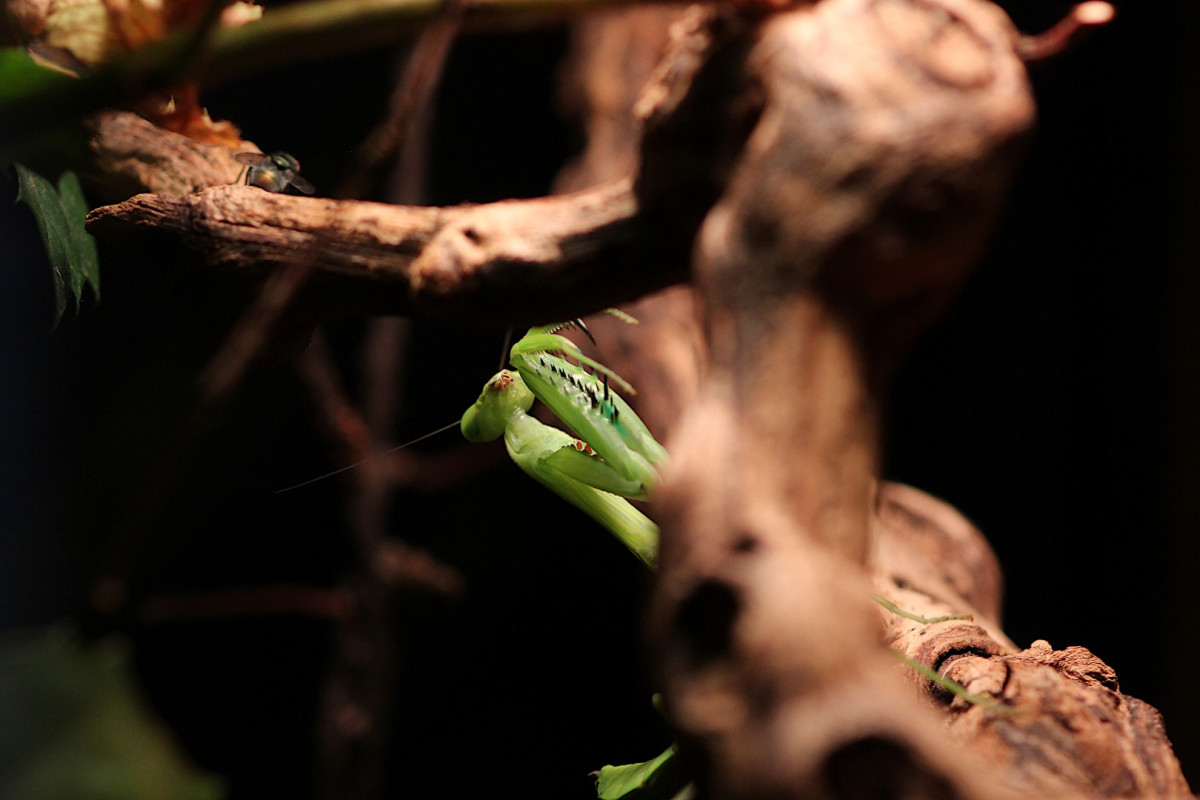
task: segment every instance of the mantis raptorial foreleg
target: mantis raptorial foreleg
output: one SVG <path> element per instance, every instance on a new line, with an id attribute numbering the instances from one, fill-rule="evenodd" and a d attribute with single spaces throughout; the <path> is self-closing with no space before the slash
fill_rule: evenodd
<path id="1" fill-rule="evenodd" d="M 501 370 L 485 386 L 478 400 L 463 416 L 460 427 L 468 441 L 486 442 L 503 436 L 509 456 L 527 474 L 598 521 L 650 567 L 655 565 L 659 528 L 625 499 L 646 499 L 659 483 L 659 469 L 667 464 L 667 451 L 655 440 L 641 420 L 610 385 L 632 393 L 632 387 L 608 368 L 583 354 L 575 344 L 556 332 L 572 322 L 533 328 L 511 347 L 510 362 L 515 370 Z M 896 657 L 939 686 L 977 705 L 996 706 L 995 701 L 980 697 L 900 653 Z M 536 399 L 541 400 L 579 436 L 544 425 L 528 413 Z M 948 615 L 929 619 L 910 613 L 883 597 L 872 594 L 874 600 L 889 611 L 924 624 L 969 619 L 970 615 Z"/>
<path id="2" fill-rule="evenodd" d="M 667 452 L 612 386 L 632 394 L 632 387 L 608 368 L 583 354 L 575 344 L 557 332 L 572 322 L 532 328 L 510 351 L 511 370 L 501 370 L 485 386 L 478 400 L 463 416 L 460 427 L 468 441 L 485 442 L 503 436 L 509 456 L 524 472 L 601 523 L 647 565 L 654 566 L 658 532 L 657 526 L 624 498 L 646 499 L 659 482 L 659 468 L 667 462 Z M 536 397 L 579 436 L 577 437 L 543 424 L 528 413 Z"/>

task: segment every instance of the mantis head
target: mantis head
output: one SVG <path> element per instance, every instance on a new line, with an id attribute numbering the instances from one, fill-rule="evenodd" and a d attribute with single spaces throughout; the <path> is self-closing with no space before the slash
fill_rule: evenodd
<path id="1" fill-rule="evenodd" d="M 473 442 L 488 442 L 500 437 L 504 432 L 509 418 L 516 412 L 527 413 L 534 401 L 534 396 L 518 373 L 507 370 L 502 370 L 488 381 L 478 399 L 464 414 L 461 423 L 461 430 L 467 440 Z"/>

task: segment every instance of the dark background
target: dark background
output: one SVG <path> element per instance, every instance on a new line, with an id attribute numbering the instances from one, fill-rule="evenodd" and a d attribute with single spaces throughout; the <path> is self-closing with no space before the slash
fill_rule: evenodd
<path id="1" fill-rule="evenodd" d="M 1200 607 L 1192 590 L 1200 557 L 1200 322 L 1200 189 L 1200 38 L 1195 3 L 1123 3 L 1117 21 L 1070 55 L 1034 69 L 1040 127 L 992 248 L 951 313 L 924 341 L 895 383 L 887 433 L 887 475 L 953 502 L 988 534 L 1008 575 L 1007 631 L 1020 644 L 1085 645 L 1117 669 L 1123 690 L 1160 708 L 1189 778 L 1200 781 L 1200 691 L 1191 675 L 1200 637 Z M 590 769 L 651 757 L 669 740 L 653 714 L 637 655 L 638 610 L 646 586 L 641 567 L 591 524 L 506 466 L 448 491 L 398 497 L 392 531 L 463 570 L 468 592 L 456 602 L 413 591 L 398 597 L 400 665 L 389 797 L 590 796 Z M 28 210 L 0 203 L 0 626 L 44 623 L 83 608 L 83 589 L 120 537 L 153 512 L 139 499 L 178 439 L 196 375 L 224 333 L 228 318 L 170 279 L 170 265 L 104 264 L 104 299 L 48 335 L 49 282 Z M 336 466 L 290 363 L 256 370 L 222 417 L 192 445 L 135 565 L 138 594 L 267 584 L 333 585 L 345 569 L 344 484 L 336 478 L 280 496 L 274 491 Z M 129 628 L 148 694 L 202 765 L 231 778 L 235 797 L 308 797 L 313 786 L 315 713 L 328 656 L 328 623 L 297 618 L 259 617 Z M 463 39 L 451 58 L 438 107 L 430 201 L 439 204 L 539 195 L 580 141 L 555 108 L 554 79 L 567 36 L 554 31 Z M 318 190 L 335 185 L 360 139 L 381 115 L 398 57 L 392 50 L 255 75 L 205 95 L 214 117 L 232 119 L 263 149 L 293 152 Z M 499 362 L 502 332 L 418 325 L 398 441 L 458 418 Z M 1067 10 L 1069 3 L 1016 0 L 1003 4 L 1024 31 L 1045 30 Z M 355 393 L 361 322 L 345 321 L 328 330 Z M 436 451 L 453 443 L 435 438 L 422 447 Z"/>

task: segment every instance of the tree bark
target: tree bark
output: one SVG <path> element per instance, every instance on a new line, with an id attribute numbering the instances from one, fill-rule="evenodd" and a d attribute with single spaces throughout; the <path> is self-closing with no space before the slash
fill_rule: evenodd
<path id="1" fill-rule="evenodd" d="M 228 277 L 256 280 L 313 252 L 321 253 L 301 308 L 317 319 L 348 314 L 407 314 L 503 325 L 592 312 L 685 279 L 682 267 L 667 272 L 662 264 L 685 264 L 678 254 L 640 244 L 653 238 L 652 223 L 641 210 L 627 180 L 571 196 L 443 208 L 394 205 L 270 194 L 254 187 L 226 185 L 184 195 L 144 194 L 91 212 L 89 228 L 101 237 L 121 241 L 125 258 L 155 260 L 170 252 L 180 262 Z"/>
<path id="2" fill-rule="evenodd" d="M 994 697 L 1004 704 L 1003 712 L 956 697 L 908 669 L 907 680 L 930 704 L 943 711 L 947 738 L 973 751 L 995 767 L 1004 782 L 1030 797 L 1060 796 L 1075 792 L 1094 797 L 1191 798 L 1157 711 L 1140 700 L 1121 694 L 1115 672 L 1084 647 L 1055 650 L 1041 639 L 1022 651 L 1005 636 L 999 625 L 1001 585 L 1000 568 L 982 534 L 952 507 L 910 487 L 883 483 L 876 492 L 871 528 L 874 591 L 912 613 L 928 618 L 967 613 L 973 618 L 922 624 L 885 611 L 886 643 L 896 651 L 933 668 L 972 692 Z"/>

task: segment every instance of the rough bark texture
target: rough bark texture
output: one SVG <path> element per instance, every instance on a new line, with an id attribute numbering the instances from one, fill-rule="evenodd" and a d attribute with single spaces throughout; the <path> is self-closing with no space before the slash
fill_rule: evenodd
<path id="1" fill-rule="evenodd" d="M 1018 653 L 998 627 L 999 574 L 982 538 L 951 509 L 913 490 L 884 486 L 869 521 L 879 388 L 907 344 L 952 296 L 982 241 L 1031 110 L 1021 68 L 1011 53 L 1005 23 L 983 5 L 947 2 L 941 11 L 903 3 L 829 3 L 768 21 L 748 62 L 765 94 L 764 108 L 728 190 L 702 228 L 696 269 L 713 357 L 706 381 L 673 441 L 672 482 L 658 503 L 664 527 L 662 578 L 653 619 L 668 702 L 709 792 L 717 796 L 991 796 L 1009 789 L 1039 794 L 1186 795 L 1187 788 L 1154 717 L 1118 695 L 1098 659 L 1077 648 L 1055 654 L 1046 647 Z M 926 723 L 885 686 L 881 663 L 871 663 L 872 635 L 851 564 L 864 560 L 873 540 L 878 593 L 929 616 L 929 598 L 943 598 L 943 613 L 974 612 L 977 621 L 926 626 L 888 614 L 893 648 L 1005 700 L 1015 711 L 998 712 L 957 700 L 949 730 L 993 768 L 967 771 L 928 746 Z M 822 61 L 815 53 L 865 54 Z"/>
<path id="2" fill-rule="evenodd" d="M 114 245 L 190 253 L 194 267 L 259 275 L 317 247 L 322 255 L 313 313 L 413 313 L 503 321 L 542 316 L 564 318 L 680 281 L 691 253 L 692 292 L 676 287 L 636 311 L 651 323 L 621 340 L 654 339 L 657 350 L 605 346 L 604 357 L 643 389 L 642 411 L 659 432 L 670 429 L 671 468 L 654 510 L 663 527 L 661 569 L 648 627 L 659 683 L 701 797 L 916 798 L 1035 796 L 1190 796 L 1153 709 L 1120 694 L 1112 670 L 1081 647 L 1056 652 L 1042 642 L 1020 652 L 999 627 L 999 568 L 981 535 L 951 508 L 908 487 L 876 484 L 879 409 L 887 377 L 910 343 L 949 304 L 984 242 L 1034 114 L 1014 31 L 998 9 L 981 0 L 825 0 L 760 19 L 700 9 L 689 11 L 641 105 L 643 136 L 629 135 L 628 87 L 659 43 L 670 10 L 612 15 L 580 29 L 576 70 L 592 79 L 583 93 L 593 148 L 562 181 L 579 194 L 466 208 L 418 209 L 267 195 L 252 188 L 221 187 L 186 196 L 145 195 L 92 213 L 91 228 Z M 1004 707 L 957 700 L 888 655 L 887 645 Z M 970 613 L 974 619 L 921 624 L 884 611 L 869 600 L 872 591 L 919 615 Z M 624 45 L 638 52 L 619 64 L 622 90 L 606 95 L 598 66 Z M 632 184 L 604 166 L 638 165 Z"/>
<path id="3" fill-rule="evenodd" d="M 683 279 L 686 262 L 681 253 L 656 246 L 652 220 L 643 214 L 627 180 L 574 195 L 445 208 L 417 207 L 270 194 L 251 186 L 220 185 L 190 194 L 141 194 L 119 204 L 98 209 L 89 216 L 89 227 L 99 236 L 121 242 L 131 256 L 153 259 L 169 252 L 186 262 L 228 275 L 259 278 L 315 250 L 321 253 L 312 282 L 313 310 L 319 317 L 351 313 L 439 316 L 502 324 L 584 313 L 633 298 Z M 172 192 L 177 182 L 170 181 L 163 192 Z"/>
<path id="4" fill-rule="evenodd" d="M 692 275 L 702 298 L 711 361 L 705 382 L 670 444 L 673 466 L 655 506 L 662 529 L 660 576 L 650 625 L 667 705 L 705 794 L 722 797 L 878 797 L 890 789 L 912 797 L 1001 796 L 999 776 L 939 743 L 939 727 L 894 685 L 897 675 L 883 652 L 862 569 L 869 547 L 869 508 L 877 463 L 879 388 L 907 340 L 950 299 L 975 257 L 1005 188 L 1019 141 L 1032 122 L 1032 103 L 1007 21 L 990 6 L 968 2 L 917 4 L 897 1 L 832 0 L 769 18 L 754 35 L 741 78 L 744 90 L 731 95 L 719 86 L 712 96 L 744 101 L 711 113 L 754 125 L 722 196 L 703 221 Z M 672 86 L 649 120 L 648 139 L 661 129 L 654 114 L 674 115 L 706 95 L 701 69 L 680 99 Z M 758 93 L 761 106 L 743 103 Z"/>
<path id="5" fill-rule="evenodd" d="M 586 145 L 579 157 L 560 172 L 556 187 L 560 192 L 574 192 L 598 186 L 636 172 L 639 161 L 642 130 L 633 109 L 668 47 L 670 26 L 685 13 L 686 5 L 622 9 L 589 16 L 573 25 L 571 54 L 564 67 L 563 96 L 566 109 L 577 116 L 586 134 Z M 706 356 L 698 319 L 695 293 L 688 285 L 677 285 L 622 306 L 640 322 L 633 328 L 604 313 L 591 316 L 587 323 L 603 346 L 595 355 L 638 386 L 637 408 L 640 415 L 660 438 L 668 437 L 699 385 Z"/>
<path id="6" fill-rule="evenodd" d="M 158 127 L 131 112 L 100 112 L 89 119 L 91 155 L 97 171 L 89 182 L 89 188 L 100 197 L 114 202 L 142 192 L 176 196 L 187 195 L 205 188 L 235 183 L 245 167 L 236 160 L 236 152 L 226 147 L 203 143 Z M 250 142 L 244 142 L 246 151 L 258 149 Z"/>
<path id="7" fill-rule="evenodd" d="M 877 491 L 871 534 L 875 592 L 926 618 L 968 613 L 973 620 L 954 620 L 925 625 L 884 611 L 888 644 L 895 650 L 934 669 L 974 693 L 997 698 L 1005 705 L 1002 710 L 972 704 L 954 696 L 910 671 L 904 672 L 915 688 L 946 713 L 945 729 L 950 737 L 998 766 L 1005 782 L 1030 797 L 1056 796 L 1076 791 L 1102 797 L 1191 797 L 1155 709 L 1120 693 L 1116 675 L 1105 663 L 1081 646 L 1055 650 L 1043 640 L 1022 651 L 1001 632 L 999 622 L 1001 578 L 998 565 L 981 533 L 953 508 L 911 487 L 884 483 Z"/>

